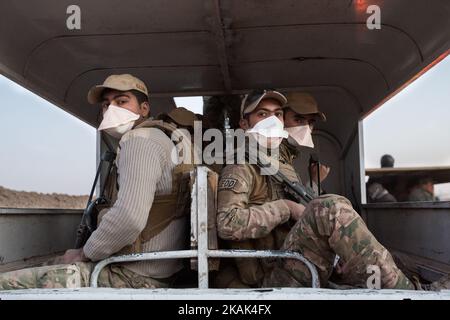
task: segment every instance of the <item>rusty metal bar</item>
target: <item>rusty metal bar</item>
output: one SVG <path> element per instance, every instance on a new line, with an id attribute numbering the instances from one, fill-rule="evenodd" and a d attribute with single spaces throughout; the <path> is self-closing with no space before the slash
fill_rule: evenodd
<path id="1" fill-rule="evenodd" d="M 208 257 L 213 258 L 276 258 L 295 259 L 300 261 L 304 263 L 308 268 L 311 274 L 312 278 L 312 288 L 320 288 L 320 282 L 316 266 L 309 261 L 302 255 L 296 252 L 289 251 L 267 250 L 209 250 L 207 253 Z"/>
<path id="2" fill-rule="evenodd" d="M 195 201 L 197 198 L 197 189 L 194 184 L 192 188 L 191 195 L 191 218 L 190 225 L 191 223 L 190 238 L 191 248 L 195 248 L 195 250 L 198 246 L 198 236 L 197 225 L 198 221 L 197 214 L 197 201 Z M 191 181 L 196 181 L 196 172 L 194 171 L 195 172 L 191 172 Z"/>
<path id="3" fill-rule="evenodd" d="M 320 283 L 317 268 L 302 255 L 296 252 L 269 250 L 209 250 L 208 245 L 208 208 L 207 177 L 209 169 L 199 165 L 194 172 L 195 180 L 192 191 L 191 220 L 191 245 L 199 248 L 196 250 L 187 250 L 173 251 L 153 252 L 112 257 L 99 262 L 95 267 L 91 277 L 91 287 L 97 287 L 98 277 L 102 269 L 107 265 L 112 263 L 167 259 L 193 258 L 196 257 L 198 262 L 198 289 L 207 289 L 209 286 L 209 281 L 208 258 L 280 258 L 295 259 L 304 263 L 310 271 L 312 278 L 312 288 L 320 288 Z"/>
<path id="4" fill-rule="evenodd" d="M 102 269 L 106 266 L 112 263 L 128 262 L 132 262 L 150 260 L 176 259 L 187 258 L 192 258 L 197 256 L 197 250 L 183 250 L 179 251 L 164 251 L 152 252 L 137 254 L 126 255 L 110 257 L 97 263 L 91 275 L 90 284 L 91 287 L 97 288 L 97 284 L 99 275 Z"/>
<path id="5" fill-rule="evenodd" d="M 197 175 L 195 183 L 195 186 L 197 190 L 197 212 L 198 224 L 197 228 L 198 234 L 198 288 L 203 289 L 208 288 L 209 279 L 208 278 L 208 258 L 207 254 L 208 250 L 208 222 L 207 185 L 208 187 L 207 178 L 207 173 L 208 169 L 205 167 L 196 167 Z"/>

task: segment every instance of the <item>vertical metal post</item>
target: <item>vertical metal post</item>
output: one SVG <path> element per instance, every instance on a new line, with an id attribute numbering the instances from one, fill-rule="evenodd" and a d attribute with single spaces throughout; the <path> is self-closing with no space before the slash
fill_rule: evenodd
<path id="1" fill-rule="evenodd" d="M 365 204 L 367 203 L 366 198 L 366 188 L 365 175 L 366 177 L 365 170 L 365 158 L 364 143 L 364 139 L 363 120 L 359 120 L 358 125 L 358 133 L 359 155 L 359 162 L 360 176 L 359 174 L 360 182 L 360 193 L 361 197 L 360 202 L 361 204 Z"/>
<path id="2" fill-rule="evenodd" d="M 198 236 L 197 225 L 198 221 L 197 210 L 197 178 L 196 173 L 197 175 L 197 170 L 195 170 L 191 172 L 191 181 L 194 181 L 191 194 L 191 230 L 190 236 L 191 248 L 194 249 L 198 249 Z"/>
<path id="3" fill-rule="evenodd" d="M 209 284 L 208 273 L 208 218 L 207 216 L 208 212 L 207 195 L 208 197 L 207 188 L 207 168 L 198 166 L 196 170 L 197 172 L 196 186 L 197 192 L 197 203 L 198 231 L 198 283 L 199 288 L 202 289 L 208 288 Z"/>

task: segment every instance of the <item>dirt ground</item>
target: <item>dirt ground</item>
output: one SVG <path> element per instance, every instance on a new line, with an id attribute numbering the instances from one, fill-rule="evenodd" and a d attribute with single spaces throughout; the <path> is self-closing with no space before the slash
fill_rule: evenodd
<path id="1" fill-rule="evenodd" d="M 84 209 L 88 200 L 88 196 L 75 196 L 64 194 L 58 194 L 56 193 L 48 194 L 33 192 L 18 191 L 5 188 L 0 185 L 0 208 L 48 208 L 71 209 Z"/>

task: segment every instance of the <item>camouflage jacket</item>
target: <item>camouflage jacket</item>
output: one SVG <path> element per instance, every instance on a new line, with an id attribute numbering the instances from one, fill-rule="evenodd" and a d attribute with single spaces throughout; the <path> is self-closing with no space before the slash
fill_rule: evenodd
<path id="1" fill-rule="evenodd" d="M 218 189 L 218 205 L 217 226 L 219 238 L 225 239 L 226 247 L 236 249 L 251 249 L 262 250 L 279 249 L 294 222 L 290 218 L 290 212 L 288 206 L 281 200 L 285 198 L 283 188 L 268 176 L 261 175 L 258 166 L 247 164 L 227 165 L 221 172 Z M 264 275 L 272 269 L 273 261 L 268 259 L 235 259 L 241 280 L 248 285 L 260 285 Z M 291 181 L 299 181 L 294 169 L 290 165 L 280 162 L 280 169 Z"/>

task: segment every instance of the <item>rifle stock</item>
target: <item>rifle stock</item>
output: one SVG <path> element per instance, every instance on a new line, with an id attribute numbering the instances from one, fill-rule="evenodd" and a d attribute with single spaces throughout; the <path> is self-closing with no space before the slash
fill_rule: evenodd
<path id="1" fill-rule="evenodd" d="M 80 223 L 77 229 L 76 234 L 75 248 L 78 249 L 84 246 L 90 236 L 97 226 L 97 216 L 99 211 L 97 207 L 103 205 L 109 205 L 109 201 L 104 195 L 106 182 L 111 172 L 112 167 L 115 157 L 115 153 L 110 151 L 106 151 L 102 156 L 99 164 L 97 170 L 89 198 Z M 102 167 L 103 162 L 108 162 L 107 176 L 103 184 L 100 197 L 99 197 L 93 201 L 92 199 L 100 174 Z"/>

